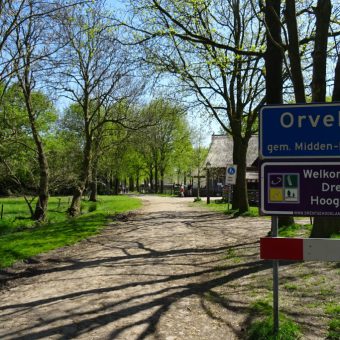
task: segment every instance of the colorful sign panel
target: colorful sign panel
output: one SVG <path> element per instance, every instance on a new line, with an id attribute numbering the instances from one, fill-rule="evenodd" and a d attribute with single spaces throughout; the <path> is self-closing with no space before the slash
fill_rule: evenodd
<path id="1" fill-rule="evenodd" d="M 261 189 L 260 212 L 266 215 L 284 215 L 307 216 L 340 216 L 340 162 L 264 162 L 261 166 Z"/>
<path id="2" fill-rule="evenodd" d="M 261 159 L 308 158 L 312 159 L 321 158 L 340 158 L 340 103 L 334 104 L 312 104 L 296 105 L 264 106 L 260 111 L 260 116 L 259 153 Z"/>

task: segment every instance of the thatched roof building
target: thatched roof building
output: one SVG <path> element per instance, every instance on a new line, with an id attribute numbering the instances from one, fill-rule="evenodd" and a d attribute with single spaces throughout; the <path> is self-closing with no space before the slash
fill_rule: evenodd
<path id="1" fill-rule="evenodd" d="M 234 190 L 225 184 L 226 180 L 226 171 L 227 165 L 233 164 L 233 140 L 231 136 L 223 135 L 212 135 L 212 137 L 209 149 L 208 154 L 205 160 L 204 167 L 209 161 L 210 165 L 209 176 L 207 169 L 201 169 L 201 172 L 196 171 L 192 173 L 192 177 L 194 190 L 197 190 L 197 186 L 199 183 L 201 189 L 200 193 L 201 197 L 206 195 L 207 185 L 206 181 L 209 177 L 209 185 L 210 196 L 219 196 L 226 195 L 229 189 Z M 247 154 L 247 170 L 246 174 L 249 202 L 256 204 L 258 200 L 258 136 L 254 136 L 250 138 Z"/>
<path id="2" fill-rule="evenodd" d="M 211 165 L 211 171 L 217 183 L 225 183 L 225 173 L 227 165 L 233 164 L 233 140 L 231 136 L 223 135 L 212 135 L 212 138 L 205 164 L 210 163 Z M 258 160 L 258 136 L 252 136 L 249 142 L 247 153 L 247 169 L 246 178 L 248 182 L 258 182 L 257 158 Z"/>
<path id="3" fill-rule="evenodd" d="M 226 168 L 226 166 L 233 163 L 233 154 L 232 156 L 233 148 L 233 141 L 231 136 L 221 135 L 212 135 L 212 138 L 208 153 L 205 164 L 210 161 L 211 168 Z M 247 153 L 247 167 L 252 167 L 256 166 L 256 162 L 258 155 L 258 136 L 252 136 L 249 142 Z"/>

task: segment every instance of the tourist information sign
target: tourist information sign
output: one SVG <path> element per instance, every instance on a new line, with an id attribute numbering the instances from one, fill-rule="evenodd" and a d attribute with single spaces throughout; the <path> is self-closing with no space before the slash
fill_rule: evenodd
<path id="1" fill-rule="evenodd" d="M 308 158 L 312 159 L 319 158 L 340 158 L 340 103 L 326 104 L 283 105 L 279 106 L 264 106 L 260 111 L 260 116 L 259 153 L 261 159 L 277 159 Z"/>
<path id="2" fill-rule="evenodd" d="M 307 216 L 340 216 L 340 162 L 325 162 L 321 163 L 315 162 L 266 162 L 261 165 L 261 213 L 268 215 L 284 215 Z"/>

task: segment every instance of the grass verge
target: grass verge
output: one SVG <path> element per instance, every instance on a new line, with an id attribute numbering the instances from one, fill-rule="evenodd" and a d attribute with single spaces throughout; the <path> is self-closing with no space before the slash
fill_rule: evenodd
<path id="1" fill-rule="evenodd" d="M 17 261 L 26 259 L 40 253 L 61 247 L 66 245 L 70 245 L 90 236 L 98 233 L 104 227 L 110 216 L 138 208 L 142 205 L 139 199 L 126 196 L 100 196 L 98 202 L 94 202 L 82 201 L 82 215 L 75 218 L 69 218 L 66 213 L 69 201 L 67 197 L 60 198 L 52 197 L 49 202 L 47 218 L 46 222 L 38 224 L 33 222 L 30 218 L 26 204 L 22 198 L 12 198 L 0 199 L 0 205 L 4 203 L 4 213 L 3 218 L 0 222 L 0 268 L 8 267 Z"/>
<path id="2" fill-rule="evenodd" d="M 335 304 L 330 304 L 326 306 L 325 311 L 331 318 L 329 322 L 328 323 L 328 330 L 327 339 L 340 339 L 340 305 L 333 303 Z"/>
<path id="3" fill-rule="evenodd" d="M 227 215 L 234 215 L 246 217 L 258 217 L 259 215 L 258 211 L 258 207 L 250 207 L 248 211 L 240 215 L 238 215 L 238 211 L 236 210 L 232 210 L 231 208 L 231 204 L 229 204 L 229 210 L 228 207 L 228 203 L 224 203 L 221 199 L 211 199 L 209 204 L 206 203 L 206 199 L 202 198 L 201 200 L 197 201 L 195 200 L 194 204 L 198 204 L 211 210 L 223 213 Z"/>
<path id="4" fill-rule="evenodd" d="M 221 199 L 214 199 L 209 202 L 211 203 L 207 205 L 205 197 L 202 200 L 198 201 L 195 200 L 193 204 L 200 204 L 201 206 L 214 211 L 237 217 L 239 216 L 244 217 L 259 217 L 259 212 L 258 207 L 251 206 L 248 211 L 240 215 L 238 214 L 238 210 L 231 210 L 231 203 L 230 205 L 230 209 L 228 209 L 228 203 L 224 203 Z M 280 227 L 279 230 L 279 237 L 304 237 L 308 238 L 311 233 L 312 229 L 312 224 L 302 224 L 296 223 L 290 226 Z M 340 233 L 336 233 L 331 236 L 331 238 L 340 238 Z M 269 216 L 262 216 L 265 218 L 269 219 Z M 296 218 L 298 223 L 300 218 Z"/>
<path id="5" fill-rule="evenodd" d="M 279 236 L 282 237 L 309 237 L 310 234 L 312 229 L 312 225 L 310 224 L 300 225 L 302 224 L 296 224 L 296 223 L 289 226 L 280 227 L 279 230 Z"/>
<path id="6" fill-rule="evenodd" d="M 294 322 L 281 313 L 280 312 L 279 319 L 279 324 L 280 324 L 278 333 L 274 333 L 273 328 L 273 324 L 272 307 L 267 300 L 258 300 L 251 305 L 251 310 L 252 314 L 256 315 L 258 319 L 252 323 L 248 330 L 247 339 L 252 340 L 293 340 L 300 339 L 302 335 L 299 326 Z"/>

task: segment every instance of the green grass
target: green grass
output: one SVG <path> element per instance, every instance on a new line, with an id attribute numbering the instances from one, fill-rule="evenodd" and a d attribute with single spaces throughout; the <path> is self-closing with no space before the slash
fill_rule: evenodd
<path id="1" fill-rule="evenodd" d="M 238 256 L 235 250 L 236 249 L 231 248 L 229 249 L 228 249 L 223 258 L 223 259 L 227 260 L 231 260 L 235 263 L 239 263 L 242 262 L 241 258 Z"/>
<path id="2" fill-rule="evenodd" d="M 258 300 L 253 303 L 251 307 L 251 311 L 257 318 L 249 327 L 247 335 L 247 339 L 252 340 L 295 340 L 301 338 L 301 331 L 299 326 L 294 322 L 290 320 L 284 315 L 280 312 L 279 319 L 279 332 L 275 335 L 273 328 L 273 324 L 272 307 L 268 300 L 264 299 L 262 300 Z"/>
<path id="3" fill-rule="evenodd" d="M 330 315 L 332 319 L 329 321 L 328 326 L 328 330 L 327 339 L 340 339 L 340 304 L 336 304 L 335 303 L 331 304 L 328 304 L 325 308 L 325 310 L 326 314 Z"/>
<path id="4" fill-rule="evenodd" d="M 325 307 L 325 311 L 327 315 L 328 314 L 332 316 L 339 316 L 340 318 L 340 304 L 335 304 L 335 303 L 333 304 L 329 304 Z"/>
<path id="5" fill-rule="evenodd" d="M 252 303 L 251 308 L 252 312 L 257 314 L 264 315 L 270 315 L 272 312 L 272 307 L 268 299 L 259 299 Z"/>
<path id="6" fill-rule="evenodd" d="M 301 333 L 300 329 L 298 325 L 292 321 L 283 317 L 280 317 L 279 330 L 277 334 L 274 333 L 273 328 L 273 317 L 270 316 L 258 321 L 254 322 L 250 328 L 248 332 L 248 339 L 251 340 L 294 340 L 301 339 Z"/>
<path id="7" fill-rule="evenodd" d="M 299 289 L 298 285 L 290 283 L 286 283 L 285 285 L 284 283 L 284 288 L 287 290 L 292 292 L 293 291 L 297 291 Z"/>
<path id="8" fill-rule="evenodd" d="M 279 236 L 284 237 L 298 237 L 296 236 L 303 237 L 309 237 L 310 233 L 311 233 L 312 225 L 308 224 L 309 225 L 292 224 L 294 225 L 286 226 L 279 228 Z"/>
<path id="9" fill-rule="evenodd" d="M 237 215 L 238 211 L 236 210 L 231 210 L 231 203 L 229 206 L 230 209 L 228 211 L 228 203 L 223 203 L 222 199 L 214 200 L 216 199 L 211 199 L 209 204 L 206 203 L 206 198 L 202 198 L 202 200 L 195 203 L 214 211 L 221 212 L 228 215 Z M 241 214 L 241 216 L 246 217 L 255 217 L 259 216 L 258 211 L 258 207 L 250 207 L 248 212 Z"/>
<path id="10" fill-rule="evenodd" d="M 328 325 L 328 330 L 327 339 L 332 339 L 336 340 L 340 339 L 340 317 L 339 317 L 331 320 Z"/>
<path id="11" fill-rule="evenodd" d="M 52 197 L 50 200 L 46 223 L 36 224 L 29 218 L 29 212 L 23 199 L 21 198 L 0 199 L 0 204 L 4 204 L 4 215 L 0 225 L 0 268 L 7 267 L 19 260 L 23 260 L 38 254 L 44 252 L 67 245 L 73 244 L 81 240 L 97 233 L 102 230 L 110 216 L 130 210 L 136 209 L 141 206 L 141 201 L 137 199 L 126 196 L 100 196 L 97 203 L 82 201 L 82 215 L 75 218 L 69 218 L 66 213 L 68 198 L 63 198 L 60 206 L 58 198 Z"/>

